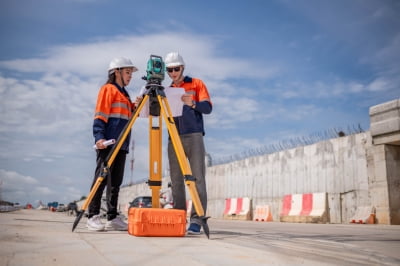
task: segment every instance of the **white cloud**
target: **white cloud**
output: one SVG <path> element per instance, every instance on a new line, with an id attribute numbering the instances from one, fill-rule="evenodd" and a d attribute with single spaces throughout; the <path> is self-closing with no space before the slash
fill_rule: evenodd
<path id="1" fill-rule="evenodd" d="M 240 123 L 252 121 L 256 120 L 260 108 L 259 103 L 255 100 L 250 98 L 242 97 L 230 97 L 216 96 L 212 99 L 213 103 L 213 110 L 212 115 L 205 115 L 207 128 L 214 127 L 222 129 L 223 128 L 231 128 L 240 127 Z"/>
<path id="2" fill-rule="evenodd" d="M 20 183 L 25 184 L 31 185 L 38 184 L 38 181 L 34 178 L 30 176 L 25 176 L 18 173 L 14 171 L 7 171 L 3 169 L 0 169 L 0 176 L 2 180 L 4 186 L 8 188 L 13 188 L 18 187 Z"/>
<path id="3" fill-rule="evenodd" d="M 55 193 L 55 191 L 54 191 L 48 187 L 44 186 L 39 186 L 35 188 L 33 192 L 38 195 L 42 195 L 40 197 L 51 195 L 54 195 Z"/>
<path id="4" fill-rule="evenodd" d="M 0 191 L 2 200 L 13 202 L 18 202 L 22 204 L 28 203 L 35 204 L 40 201 L 45 203 L 51 201 L 58 201 L 67 203 L 72 200 L 79 199 L 83 194 L 80 188 L 73 186 L 76 182 L 76 179 L 74 180 L 68 177 L 58 176 L 60 177 L 54 176 L 50 179 L 44 178 L 34 178 L 31 176 L 22 174 L 17 172 L 0 169 Z"/>
<path id="5" fill-rule="evenodd" d="M 42 58 L 20 59 L 16 59 L 4 61 L 0 61 L 0 67 L 22 72 L 37 73 L 73 73 L 71 74 L 87 77 L 98 77 L 100 73 L 105 73 L 109 62 L 113 57 L 120 56 L 130 57 L 143 75 L 150 54 L 155 54 L 164 57 L 167 52 L 174 51 L 179 51 L 184 57 L 187 67 L 188 73 L 192 72 L 207 78 L 222 80 L 234 76 L 240 76 L 256 78 L 267 77 L 275 74 L 277 70 L 273 65 L 255 65 L 254 62 L 248 62 L 244 60 L 216 56 L 216 42 L 211 40 L 211 36 L 202 36 L 185 33 L 163 32 L 163 33 L 138 36 L 114 36 L 112 41 L 106 40 L 100 40 L 90 43 L 74 45 L 62 45 L 49 48 Z M 251 71 L 243 71 L 243 69 L 251 69 Z"/>
<path id="6" fill-rule="evenodd" d="M 0 187 L 1 199 L 4 200 L 14 202 L 19 202 L 20 199 L 25 197 L 29 193 L 39 184 L 38 180 L 30 176 L 21 175 L 21 174 L 14 171 L 7 171 L 3 169 L 0 169 Z"/>

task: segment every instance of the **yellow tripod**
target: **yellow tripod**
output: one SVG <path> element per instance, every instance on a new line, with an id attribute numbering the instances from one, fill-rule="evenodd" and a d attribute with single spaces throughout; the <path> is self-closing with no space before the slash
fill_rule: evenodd
<path id="1" fill-rule="evenodd" d="M 208 217 L 206 217 L 196 188 L 195 179 L 192 175 L 191 169 L 186 157 L 178 132 L 175 125 L 171 110 L 164 91 L 164 87 L 159 84 L 160 83 L 151 79 L 146 86 L 146 92 L 142 100 L 132 116 L 121 133 L 116 143 L 111 150 L 107 158 L 104 166 L 100 175 L 97 179 L 76 218 L 73 225 L 72 232 L 74 230 L 88 207 L 96 192 L 101 183 L 107 177 L 110 168 L 116 156 L 127 137 L 133 125 L 148 100 L 149 102 L 149 122 L 150 160 L 149 170 L 150 172 L 148 184 L 152 190 L 152 208 L 160 208 L 159 198 L 159 194 L 161 186 L 162 152 L 162 118 L 164 119 L 183 175 L 185 179 L 185 183 L 188 188 L 195 210 L 202 222 L 203 230 L 209 239 L 209 228 L 207 222 Z M 153 126 L 153 117 L 158 116 L 158 126 Z"/>

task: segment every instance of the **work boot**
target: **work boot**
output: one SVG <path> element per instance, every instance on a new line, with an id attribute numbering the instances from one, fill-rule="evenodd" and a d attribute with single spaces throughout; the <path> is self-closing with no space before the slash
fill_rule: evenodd
<path id="1" fill-rule="evenodd" d="M 123 221 L 120 216 L 117 216 L 117 217 L 109 221 L 107 221 L 105 226 L 106 230 L 124 231 L 127 231 L 128 229 L 128 224 Z"/>
<path id="2" fill-rule="evenodd" d="M 100 217 L 100 215 L 95 215 L 93 216 L 87 220 L 87 228 L 92 231 L 103 231 L 105 228 L 104 224 L 102 224 Z"/>

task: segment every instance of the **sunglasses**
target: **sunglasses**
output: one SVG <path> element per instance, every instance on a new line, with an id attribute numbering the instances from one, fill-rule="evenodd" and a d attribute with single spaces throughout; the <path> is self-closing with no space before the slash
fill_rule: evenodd
<path id="1" fill-rule="evenodd" d="M 167 68 L 167 71 L 170 73 L 174 72 L 172 71 L 178 72 L 182 69 L 181 68 L 180 66 L 172 68 Z"/>

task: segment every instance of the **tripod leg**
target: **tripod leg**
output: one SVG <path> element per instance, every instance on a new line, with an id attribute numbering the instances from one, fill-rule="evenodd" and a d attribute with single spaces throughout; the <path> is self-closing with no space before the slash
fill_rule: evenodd
<path id="1" fill-rule="evenodd" d="M 158 125 L 153 125 L 153 117 L 149 115 L 149 129 L 150 135 L 149 133 L 150 150 L 149 171 L 150 169 L 149 185 L 152 191 L 152 208 L 160 208 L 160 193 L 162 173 L 162 136 L 161 131 L 162 123 L 161 116 L 157 117 L 158 121 Z"/>
<path id="2" fill-rule="evenodd" d="M 106 168 L 102 170 L 102 174 L 97 178 L 95 183 L 92 188 L 81 209 L 82 210 L 78 211 L 77 216 L 73 224 L 72 231 L 73 232 L 76 227 L 77 226 L 85 211 L 88 207 L 94 196 L 100 185 L 103 181 L 104 179 L 107 175 L 107 168 Z"/>
<path id="3" fill-rule="evenodd" d="M 75 220 L 73 224 L 72 233 L 76 227 L 81 219 L 84 213 L 88 207 L 99 187 L 101 183 L 107 175 L 109 169 L 113 163 L 119 151 L 127 137 L 130 131 L 140 112 L 144 106 L 149 97 L 150 96 L 146 95 L 141 102 L 137 108 L 119 136 L 116 143 L 111 150 L 106 160 L 106 165 L 103 169 L 102 172 L 96 181 L 84 203 Z"/>
<path id="4" fill-rule="evenodd" d="M 166 123 L 175 152 L 183 175 L 185 178 L 185 183 L 187 186 L 195 209 L 197 214 L 202 221 L 203 230 L 209 239 L 209 229 L 207 223 L 207 219 L 210 217 L 205 217 L 204 209 L 203 208 L 197 190 L 196 186 L 195 179 L 192 175 L 191 169 L 186 157 L 180 138 L 173 119 L 169 104 L 166 98 L 159 95 L 157 96 L 161 107 L 161 113 Z"/>

